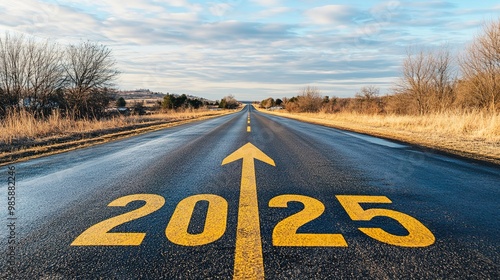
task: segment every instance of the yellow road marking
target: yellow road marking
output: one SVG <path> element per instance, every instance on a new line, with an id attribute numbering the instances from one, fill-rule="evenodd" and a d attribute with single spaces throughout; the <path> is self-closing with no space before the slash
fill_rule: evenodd
<path id="1" fill-rule="evenodd" d="M 219 196 L 211 194 L 201 194 L 188 197 L 179 202 L 165 230 L 165 234 L 170 241 L 176 244 L 184 246 L 199 246 L 211 243 L 222 237 L 225 232 L 227 220 L 228 204 L 226 200 Z M 194 209 L 197 202 L 204 201 L 210 202 L 207 212 L 203 232 L 195 234 L 188 233 L 188 228 L 191 221 Z"/>
<path id="2" fill-rule="evenodd" d="M 238 219 L 236 239 L 235 258 L 233 279 L 264 279 L 264 269 L 260 228 L 255 170 L 254 160 L 257 159 L 270 165 L 275 166 L 274 161 L 251 143 L 247 143 L 239 149 L 224 159 L 221 165 L 225 165 L 243 158 L 240 196 L 239 200 Z"/>
<path id="3" fill-rule="evenodd" d="M 141 207 L 123 214 L 116 216 L 100 222 L 90 227 L 77 237 L 71 244 L 71 246 L 140 246 L 147 233 L 137 233 L 109 232 L 114 228 L 120 225 L 140 218 L 148 215 L 160 209 L 165 204 L 165 199 L 161 196 L 153 194 L 136 194 L 118 198 L 108 204 L 108 206 L 115 207 L 123 207 L 134 201 L 144 201 L 147 203 Z"/>
<path id="4" fill-rule="evenodd" d="M 269 201 L 269 207 L 276 207 L 287 208 L 289 202 L 299 202 L 303 204 L 304 209 L 284 219 L 275 226 L 272 237 L 274 247 L 275 246 L 315 247 L 346 247 L 348 246 L 342 234 L 334 233 L 335 234 L 323 233 L 297 233 L 298 229 L 302 226 L 314 220 L 322 215 L 325 209 L 324 204 L 320 201 L 311 197 L 300 195 L 286 194 L 284 195 L 276 196 Z"/>
<path id="5" fill-rule="evenodd" d="M 393 203 L 390 199 L 385 196 L 342 195 L 336 195 L 337 198 L 351 219 L 355 221 L 369 221 L 373 218 L 379 216 L 392 218 L 398 222 L 408 231 L 408 235 L 400 236 L 391 234 L 380 228 L 357 228 L 370 237 L 376 240 L 393 245 L 405 247 L 426 247 L 434 244 L 435 238 L 432 232 L 424 225 L 419 221 L 411 216 L 394 210 L 379 208 L 364 209 L 360 204 L 363 203 Z"/>
<path id="6" fill-rule="evenodd" d="M 247 126 L 247 132 L 251 132 L 251 127 L 249 126 Z"/>

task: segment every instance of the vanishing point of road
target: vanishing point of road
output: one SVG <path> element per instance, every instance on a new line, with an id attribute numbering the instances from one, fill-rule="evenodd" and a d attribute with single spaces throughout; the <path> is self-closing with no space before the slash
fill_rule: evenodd
<path id="1" fill-rule="evenodd" d="M 456 157 L 411 145 L 264 114 L 247 105 L 241 112 L 175 127 L 109 143 L 2 167 L 0 176 L 1 214 L 1 279 L 416 279 L 500 279 L 500 166 Z"/>

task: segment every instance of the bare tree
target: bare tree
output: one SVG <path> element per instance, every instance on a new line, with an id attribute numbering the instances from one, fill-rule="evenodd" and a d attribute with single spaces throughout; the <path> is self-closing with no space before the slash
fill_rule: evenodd
<path id="1" fill-rule="evenodd" d="M 431 66 L 425 53 L 422 51 L 415 55 L 408 51 L 407 56 L 403 63 L 402 76 L 399 82 L 396 86 L 396 94 L 401 95 L 406 95 L 415 104 L 411 104 L 416 108 L 416 113 L 421 114 L 427 113 L 429 110 L 428 102 L 429 98 L 428 97 L 430 90 L 431 70 Z"/>
<path id="2" fill-rule="evenodd" d="M 111 57 L 111 51 L 105 46 L 90 42 L 85 42 L 78 45 L 70 45 L 64 53 L 57 44 L 22 35 L 11 35 L 7 33 L 0 40 L 0 116 L 5 115 L 8 109 L 21 108 L 37 115 L 43 115 L 56 107 L 68 108 L 76 117 L 98 117 L 110 101 L 112 81 L 118 73 L 115 69 L 115 62 Z"/>
<path id="3" fill-rule="evenodd" d="M 229 95 L 229 96 L 224 97 L 226 104 L 226 108 L 230 109 L 234 109 L 238 107 L 238 102 L 234 96 L 233 95 Z"/>
<path id="4" fill-rule="evenodd" d="M 452 72 L 451 61 L 449 51 L 443 47 L 437 52 L 433 52 L 420 50 L 417 54 L 413 54 L 409 51 L 406 58 L 403 63 L 402 72 L 402 76 L 396 86 L 395 91 L 396 95 L 401 95 L 397 99 L 409 101 L 407 113 L 416 113 L 422 115 L 437 110 L 443 109 L 451 104 L 450 100 L 453 96 L 453 88 L 454 78 Z"/>
<path id="5" fill-rule="evenodd" d="M 298 109 L 300 112 L 317 112 L 321 109 L 323 101 L 323 98 L 319 89 L 315 87 L 307 86 L 307 87 L 303 89 L 301 93 L 298 97 L 297 99 Z"/>
<path id="6" fill-rule="evenodd" d="M 26 83 L 25 78 L 26 67 L 25 50 L 23 46 L 25 40 L 24 36 L 12 36 L 7 32 L 4 37 L 0 39 L 0 86 L 2 89 L 2 94 L 1 98 L 2 104 L 2 113 L 5 114 L 5 111 L 10 107 L 17 107 L 19 102 L 22 98 L 23 92 L 23 88 Z"/>
<path id="7" fill-rule="evenodd" d="M 462 86 L 465 87 L 467 94 L 464 99 L 473 106 L 486 108 L 493 112 L 499 109 L 500 91 L 500 18 L 499 20 L 485 24 L 483 28 L 482 34 L 476 37 L 472 43 L 468 47 L 465 54 L 460 62 L 460 66 L 463 77 Z"/>
<path id="8" fill-rule="evenodd" d="M 37 41 L 33 38 L 28 38 L 22 35 L 11 35 L 7 33 L 4 38 L 0 38 L 0 88 L 2 88 L 2 96 L 1 100 L 4 113 L 7 107 L 21 107 L 26 110 L 36 113 L 41 113 L 45 110 L 50 110 L 56 93 L 62 86 L 64 77 L 61 65 L 61 53 L 57 45 L 46 41 Z"/>
<path id="9" fill-rule="evenodd" d="M 378 113 L 382 110 L 381 105 L 381 101 L 379 97 L 379 89 L 374 86 L 365 86 L 360 89 L 360 91 L 355 94 L 356 106 L 356 110 L 363 113 Z"/>
<path id="10" fill-rule="evenodd" d="M 62 53 L 57 45 L 45 41 L 40 43 L 31 42 L 28 44 L 29 52 L 28 66 L 29 72 L 27 76 L 28 81 L 26 98 L 28 99 L 30 108 L 38 113 L 54 108 L 59 104 L 55 104 L 57 92 L 62 89 L 64 81 L 64 74 L 62 66 Z"/>
<path id="11" fill-rule="evenodd" d="M 76 117 L 88 116 L 99 117 L 107 105 L 110 101 L 110 92 L 109 88 L 113 86 L 113 81 L 119 73 L 115 67 L 116 62 L 111 55 L 111 50 L 103 45 L 88 41 L 75 45 L 71 45 L 67 48 L 66 59 L 64 66 L 66 77 L 67 86 L 65 95 L 68 103 L 68 107 Z"/>
<path id="12" fill-rule="evenodd" d="M 452 65 L 454 65 L 449 51 L 447 47 L 440 47 L 442 48 L 430 55 L 430 62 L 432 66 L 431 91 L 431 110 L 436 111 L 443 111 L 450 108 L 455 98 L 456 71 L 454 71 Z"/>

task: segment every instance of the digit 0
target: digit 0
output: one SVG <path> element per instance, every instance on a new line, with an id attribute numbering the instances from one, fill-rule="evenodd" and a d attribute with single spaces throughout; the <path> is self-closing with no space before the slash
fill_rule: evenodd
<path id="1" fill-rule="evenodd" d="M 207 244 L 215 241 L 222 237 L 225 232 L 226 228 L 228 208 L 228 204 L 226 200 L 220 196 L 209 194 L 201 194 L 188 197 L 181 201 L 177 206 L 166 228 L 165 233 L 168 239 L 175 244 L 186 246 L 198 246 Z M 209 205 L 203 232 L 196 234 L 192 234 L 188 232 L 189 225 L 196 203 L 200 201 L 208 201 Z"/>

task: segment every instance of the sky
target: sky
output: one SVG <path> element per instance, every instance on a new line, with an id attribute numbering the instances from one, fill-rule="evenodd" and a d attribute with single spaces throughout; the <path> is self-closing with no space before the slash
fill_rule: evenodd
<path id="1" fill-rule="evenodd" d="M 215 1 L 175 0 L 101 0 L 97 1 L 27 0 L 18 1 L 0 0 L 0 33 L 23 33 L 57 42 L 62 45 L 89 40 L 101 43 L 109 47 L 121 73 L 115 82 L 117 88 L 122 90 L 145 89 L 167 93 L 188 94 L 215 100 L 231 94 L 239 100 L 261 100 L 268 97 L 279 98 L 296 96 L 307 86 L 317 87 L 324 96 L 351 97 L 364 86 L 377 86 L 382 94 L 389 94 L 400 74 L 402 62 L 408 50 L 430 50 L 447 46 L 457 57 L 480 31 L 483 23 L 500 18 L 500 5 L 498 1 L 336 1 L 306 0 L 302 1 L 262 0 L 245 1 L 237 0 Z"/>

